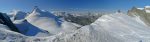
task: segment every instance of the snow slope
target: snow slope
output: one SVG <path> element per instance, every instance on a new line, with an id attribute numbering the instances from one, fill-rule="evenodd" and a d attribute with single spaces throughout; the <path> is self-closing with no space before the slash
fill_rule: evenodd
<path id="1" fill-rule="evenodd" d="M 63 23 L 62 21 L 61 28 L 62 28 L 64 32 L 73 32 L 78 29 L 82 27 L 83 26 L 75 23 L 64 21 Z"/>
<path id="2" fill-rule="evenodd" d="M 27 36 L 11 31 L 8 29 L 3 29 L 9 27 L 2 25 L 0 25 L 0 41 L 5 42 L 150 42 L 150 28 L 147 23 L 149 23 L 148 20 L 149 19 L 148 14 L 145 10 L 139 9 L 135 7 L 127 13 L 130 13 L 127 15 L 128 14 L 119 13 L 115 13 L 103 15 L 96 20 L 96 21 L 89 25 L 84 26 L 78 25 L 79 24 L 63 21 L 65 22 L 60 22 L 60 20 L 54 15 L 46 11 L 42 11 L 36 7 L 25 19 L 17 20 L 14 21 L 14 22 L 16 25 L 24 34 L 29 35 L 39 35 L 37 36 Z M 42 34 L 45 37 L 41 37 Z M 145 9 L 149 10 L 146 8 L 145 8 Z M 25 31 L 27 30 L 28 32 Z M 25 28 L 26 27 L 28 28 Z M 54 34 L 56 35 L 53 35 Z"/>
<path id="3" fill-rule="evenodd" d="M 10 29 L 5 29 L 9 27 L 4 27 L 5 25 L 0 24 L 0 42 L 22 42 L 26 39 L 23 39 L 27 37 L 19 33 L 8 30 Z"/>
<path id="4" fill-rule="evenodd" d="M 59 19 L 54 15 L 46 11 L 42 11 L 37 7 L 35 7 L 31 13 L 26 17 L 27 21 L 33 25 L 41 29 L 46 30 L 52 34 L 57 34 L 60 30 L 61 29 L 60 26 L 61 23 Z"/>
<path id="5" fill-rule="evenodd" d="M 14 21 L 15 20 L 19 20 L 24 19 L 27 15 L 27 13 L 17 10 L 14 10 L 10 13 L 8 13 L 14 15 L 10 18 Z"/>
<path id="6" fill-rule="evenodd" d="M 46 36 L 50 36 L 50 32 L 49 34 L 48 32 L 37 27 L 31 24 L 27 21 L 24 19 L 20 20 L 15 20 L 14 23 L 17 27 L 21 33 L 27 36 L 38 36 L 42 37 Z M 39 33 L 40 33 L 40 34 L 39 35 Z"/>
<path id="7" fill-rule="evenodd" d="M 58 42 L 150 42 L 150 32 L 149 34 L 150 30 L 149 30 L 150 28 L 142 24 L 133 18 L 125 14 L 117 13 L 119 14 L 116 14 L 104 15 L 97 20 L 95 22 L 90 25 L 84 26 L 79 29 L 75 30 L 75 32 L 69 34 L 65 33 L 64 33 L 57 35 L 53 41 Z"/>
<path id="8" fill-rule="evenodd" d="M 140 23 L 134 19 L 124 14 L 111 14 L 109 15 L 105 15 L 101 17 L 96 21 L 92 24 L 90 24 L 94 26 L 92 27 L 94 27 L 105 30 L 105 32 L 108 32 L 108 34 L 114 37 L 122 40 L 126 42 L 140 42 L 138 41 L 148 42 L 150 38 L 150 32 L 149 34 L 150 30 L 149 31 L 150 28 Z"/>

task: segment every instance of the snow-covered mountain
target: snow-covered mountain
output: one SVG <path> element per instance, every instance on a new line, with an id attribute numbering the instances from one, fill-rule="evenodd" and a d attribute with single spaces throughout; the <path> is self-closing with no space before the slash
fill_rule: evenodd
<path id="1" fill-rule="evenodd" d="M 11 18 L 10 18 L 19 31 L 21 33 L 27 36 L 37 36 L 41 37 L 48 36 L 53 35 L 51 34 L 46 30 L 41 29 L 38 27 L 28 22 L 28 21 L 24 18 L 28 16 L 27 13 L 21 11 L 15 10 L 14 10 L 10 13 L 8 14 L 12 15 Z M 9 20 L 9 19 L 8 18 L 8 20 Z"/>
<path id="2" fill-rule="evenodd" d="M 31 13 L 25 18 L 28 22 L 37 27 L 41 29 L 46 30 L 52 34 L 56 34 L 60 32 L 61 28 L 60 29 L 61 22 L 56 16 L 51 13 L 47 11 L 42 11 L 37 7 L 35 7 Z"/>
<path id="3" fill-rule="evenodd" d="M 108 33 L 109 35 L 115 38 L 119 39 L 123 42 L 123 41 L 126 42 L 140 42 L 140 41 L 144 42 L 148 42 L 150 38 L 149 39 L 150 35 L 149 30 L 150 32 L 149 28 L 150 29 L 149 27 L 142 24 L 133 18 L 128 16 L 124 14 L 112 14 L 108 15 L 105 15 L 101 17 L 96 21 L 92 24 L 90 24 L 94 26 L 92 27 L 98 28 L 94 30 L 96 30 L 100 29 L 101 30 L 105 30 L 102 32 L 107 32 L 106 35 Z M 108 38 L 106 37 L 108 36 L 104 37 L 106 38 L 108 39 L 110 38 L 108 37 Z M 110 40 L 108 40 L 106 40 L 108 41 Z M 110 41 L 111 42 L 111 39 Z"/>
<path id="4" fill-rule="evenodd" d="M 122 12 L 109 14 L 102 15 L 92 23 L 91 23 L 88 25 L 83 26 L 76 23 L 70 22 L 64 19 L 65 20 L 59 20 L 59 18 L 53 14 L 49 12 L 40 10 L 39 8 L 35 7 L 32 12 L 25 16 L 25 18 L 14 20 L 13 22 L 17 28 L 22 32 L 20 33 L 19 33 L 12 31 L 9 28 L 11 27 L 7 27 L 7 25 L 0 24 L 0 41 L 5 42 L 150 42 L 150 36 L 149 17 L 149 9 L 150 9 L 147 5 L 145 8 L 139 8 L 133 7 L 130 11 L 129 9 L 128 14 L 120 13 Z M 23 16 L 25 15 L 18 15 L 18 17 Z M 77 21 L 79 19 L 76 19 L 73 21 Z M 67 17 L 68 17 L 70 18 L 71 17 L 67 15 Z M 74 16 L 72 17 L 78 17 L 76 16 L 72 15 Z M 91 18 L 88 20 L 92 20 L 92 18 Z M 65 15 L 64 17 L 66 17 Z"/>
<path id="5" fill-rule="evenodd" d="M 13 22 L 17 27 L 21 33 L 27 36 L 37 36 L 41 37 L 44 36 L 42 37 L 46 36 L 50 36 L 51 34 L 45 30 L 43 30 L 31 24 L 25 19 L 21 20 L 16 20 Z"/>
<path id="6" fill-rule="evenodd" d="M 12 15 L 11 19 L 12 21 L 24 19 L 27 15 L 27 13 L 17 10 L 14 10 L 10 13 L 8 13 Z"/>
<path id="7" fill-rule="evenodd" d="M 25 36 L 18 34 L 20 35 L 16 35 L 18 33 L 10 33 L 6 30 L 5 32 L 7 33 L 7 32 L 11 35 L 15 35 L 12 39 L 11 37 L 13 36 L 9 37 L 10 36 L 4 36 L 11 39 L 1 39 L 1 40 L 5 41 L 9 40 L 7 41 L 18 41 L 33 42 L 150 42 L 150 32 L 149 34 L 150 30 L 149 30 L 150 28 L 148 26 L 144 25 L 133 18 L 125 14 L 119 13 L 114 13 L 116 14 L 112 14 L 104 15 L 98 19 L 93 23 L 89 25 L 87 25 L 77 29 L 72 29 L 74 30 L 70 29 L 70 30 L 74 31 L 70 33 L 65 32 L 61 32 L 55 35 L 46 37 L 31 37 Z M 65 22 L 64 21 L 64 26 L 68 24 L 69 24 L 71 23 Z M 21 39 L 17 39 L 13 40 L 13 38 L 19 38 Z M 0 34 L 6 34 L 1 32 L 0 32 Z M 69 31 L 69 28 L 67 27 L 64 28 L 68 28 Z M 4 31 L 2 30 L 0 30 L 0 31 Z M 17 36 L 22 36 L 20 37 Z M 0 37 L 3 38 L 5 37 Z M 77 28 L 76 26 L 75 28 Z"/>

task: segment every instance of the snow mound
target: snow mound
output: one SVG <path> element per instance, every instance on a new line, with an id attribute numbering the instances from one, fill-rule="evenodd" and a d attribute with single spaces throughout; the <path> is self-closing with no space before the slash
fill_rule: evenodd
<path id="1" fill-rule="evenodd" d="M 41 29 L 46 30 L 51 33 L 53 34 L 57 34 L 60 30 L 60 25 L 61 23 L 59 19 L 54 15 L 49 12 L 45 11 L 41 11 L 38 7 L 35 7 L 31 13 L 26 17 L 27 21 L 33 25 Z"/>

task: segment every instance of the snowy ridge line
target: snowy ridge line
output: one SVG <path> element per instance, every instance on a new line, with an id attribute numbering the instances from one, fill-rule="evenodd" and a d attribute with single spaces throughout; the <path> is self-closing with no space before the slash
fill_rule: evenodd
<path id="1" fill-rule="evenodd" d="M 39 8 L 35 7 L 31 13 L 25 16 L 25 18 L 17 19 L 15 19 L 15 17 L 13 22 L 24 35 L 19 33 L 13 32 L 15 31 L 10 31 L 8 27 L 4 25 L 0 25 L 0 41 L 5 42 L 150 42 L 150 28 L 148 24 L 146 23 L 150 23 L 147 21 L 149 21 L 148 13 L 145 12 L 145 10 L 141 10 L 135 7 L 133 9 L 129 10 L 128 14 L 121 13 L 121 12 L 109 14 L 103 15 L 97 19 L 96 20 L 96 21 L 88 25 L 83 26 L 75 23 L 69 22 L 65 20 L 59 20 L 59 18 L 53 14 L 49 12 L 45 11 L 41 11 Z M 17 17 L 23 16 L 25 15 L 21 15 L 17 16 L 17 13 L 15 13 Z M 77 17 L 75 16 L 73 15 L 73 17 Z M 148 8 L 145 9 L 149 10 Z M 67 16 L 69 16 L 68 14 Z M 91 19 L 93 19 L 92 17 Z"/>
<path id="2" fill-rule="evenodd" d="M 150 32 L 149 28 L 150 30 L 150 28 L 140 23 L 133 18 L 125 14 L 119 13 L 115 14 L 104 15 L 98 19 L 93 23 L 91 25 L 87 25 L 82 27 L 78 29 L 72 29 L 75 31 L 71 32 L 70 31 L 68 32 L 61 32 L 57 34 L 52 36 L 42 37 L 32 37 L 28 36 L 26 37 L 25 35 L 25 39 L 23 39 L 21 40 L 20 41 L 31 42 L 150 42 L 150 35 L 149 37 L 150 33 L 148 32 Z M 9 41 L 15 41 L 16 40 L 14 40 L 9 39 L 11 40 Z M 7 42 L 7 39 L 4 39 L 4 41 L 6 40 Z M 15 32 L 14 35 L 16 34 Z M 20 40 L 17 40 L 16 41 L 18 41 Z M 0 34 L 2 34 L 1 32 Z"/>

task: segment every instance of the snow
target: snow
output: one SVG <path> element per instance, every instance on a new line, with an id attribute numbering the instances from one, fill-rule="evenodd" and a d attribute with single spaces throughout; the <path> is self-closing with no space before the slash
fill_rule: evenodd
<path id="1" fill-rule="evenodd" d="M 134 18 L 135 16 L 136 18 L 134 19 L 138 18 L 143 21 L 146 25 L 150 26 L 150 24 L 149 20 L 150 18 L 149 17 L 150 13 L 149 15 L 150 9 L 150 8 L 144 8 L 144 10 L 140 10 L 136 8 L 132 8 L 132 9 L 128 11 L 128 15 Z"/>
<path id="2" fill-rule="evenodd" d="M 21 34 L 16 32 L 10 31 L 7 26 L 0 24 L 0 41 L 5 42 L 150 42 L 150 27 L 142 20 L 140 15 L 136 15 L 133 17 L 130 16 L 126 14 L 120 13 L 115 13 L 103 15 L 100 17 L 94 22 L 92 24 L 83 26 L 75 23 L 65 21 L 61 21 L 54 15 L 53 14 L 46 11 L 42 11 L 36 7 L 25 19 L 21 19 L 13 21 L 14 23 L 18 28 L 24 35 Z M 146 8 L 150 8 L 150 6 L 146 6 Z"/>
<path id="3" fill-rule="evenodd" d="M 150 6 L 146 6 L 144 7 L 145 9 L 146 13 L 150 13 Z"/>
<path id="4" fill-rule="evenodd" d="M 28 22 L 37 27 L 41 29 L 46 30 L 52 34 L 56 34 L 60 32 L 61 30 L 60 26 L 61 24 L 60 20 L 54 15 L 49 12 L 45 11 L 41 11 L 39 8 L 35 7 L 33 10 L 25 19 L 27 19 Z"/>
<path id="5" fill-rule="evenodd" d="M 145 9 L 146 13 L 150 13 L 150 10 L 146 10 Z"/>
<path id="6" fill-rule="evenodd" d="M 11 31 L 7 29 L 5 29 L 2 27 L 0 27 L 0 41 L 3 42 L 22 42 L 24 39 L 25 38 L 27 37 L 19 33 Z M 6 27 L 5 26 L 5 28 L 6 28 Z"/>
<path id="7" fill-rule="evenodd" d="M 1 28 L 5 29 L 10 30 L 6 25 L 0 24 L 0 28 Z"/>
<path id="8" fill-rule="evenodd" d="M 146 26 L 148 26 L 144 23 L 145 22 L 140 19 L 140 16 L 136 16 L 131 18 L 135 19 L 137 22 L 138 22 Z"/>
<path id="9" fill-rule="evenodd" d="M 118 39 L 122 40 L 126 42 L 136 42 L 141 40 L 144 41 L 142 40 L 150 41 L 147 39 L 150 39 L 150 35 L 149 37 L 150 33 L 147 32 L 150 32 L 149 28 L 150 30 L 150 28 L 140 23 L 128 16 L 124 14 L 111 14 L 109 15 L 105 15 L 101 17 L 96 21 L 92 24 L 90 24 L 94 26 L 92 27 L 98 28 L 95 30 L 99 29 L 103 29 L 107 31 L 104 32 L 108 32 L 108 34 Z M 102 20 L 109 20 L 107 21 L 100 21 Z"/>
<path id="10" fill-rule="evenodd" d="M 144 10 L 144 8 L 138 8 L 136 9 L 143 10 Z"/>
<path id="11" fill-rule="evenodd" d="M 11 17 L 13 21 L 16 20 L 20 20 L 25 18 L 27 14 L 28 13 L 23 12 L 19 10 L 14 10 L 10 13 L 8 13 L 14 15 Z"/>
<path id="12" fill-rule="evenodd" d="M 149 34 L 150 30 L 149 30 L 150 28 L 146 26 L 143 24 L 142 24 L 133 18 L 125 14 L 118 13 L 116 14 L 110 14 L 104 15 L 98 19 L 93 23 L 91 25 L 87 25 L 77 29 L 77 27 L 76 27 L 70 22 L 63 22 L 62 25 L 63 27 L 64 25 L 63 29 L 69 32 L 72 31 L 74 32 L 69 33 L 65 32 L 61 32 L 55 35 L 50 36 L 46 37 L 36 37 L 24 36 L 20 34 L 18 35 L 18 33 L 9 33 L 11 35 L 15 35 L 17 34 L 17 36 L 16 36 L 12 38 L 8 36 L 7 37 L 11 38 L 9 39 L 3 39 L 3 41 L 18 41 L 33 42 L 150 42 L 150 32 Z M 18 39 L 13 40 L 13 38 L 18 38 L 18 36 L 21 36 L 21 37 L 22 38 Z M 0 32 L 0 34 L 5 34 L 1 32 Z M 0 27 L 0 30 L 1 31 L 4 31 L 2 30 L 1 29 Z M 9 32 L 7 31 L 5 31 L 5 32 Z M 69 31 L 67 30 L 71 30 Z M 1 38 L 3 38 L 2 36 Z"/>
<path id="13" fill-rule="evenodd" d="M 21 32 L 22 33 L 25 35 L 30 36 L 40 36 L 39 34 L 40 32 L 41 36 L 50 36 L 51 35 L 47 32 L 31 24 L 24 19 L 20 20 L 15 20 L 14 23 L 18 28 Z"/>
<path id="14" fill-rule="evenodd" d="M 146 6 L 143 8 L 150 8 L 150 6 Z"/>
<path id="15" fill-rule="evenodd" d="M 66 32 L 73 32 L 81 27 L 81 25 L 78 25 L 78 24 L 65 21 L 66 22 L 63 22 L 61 26 L 63 26 L 61 28 Z"/>

